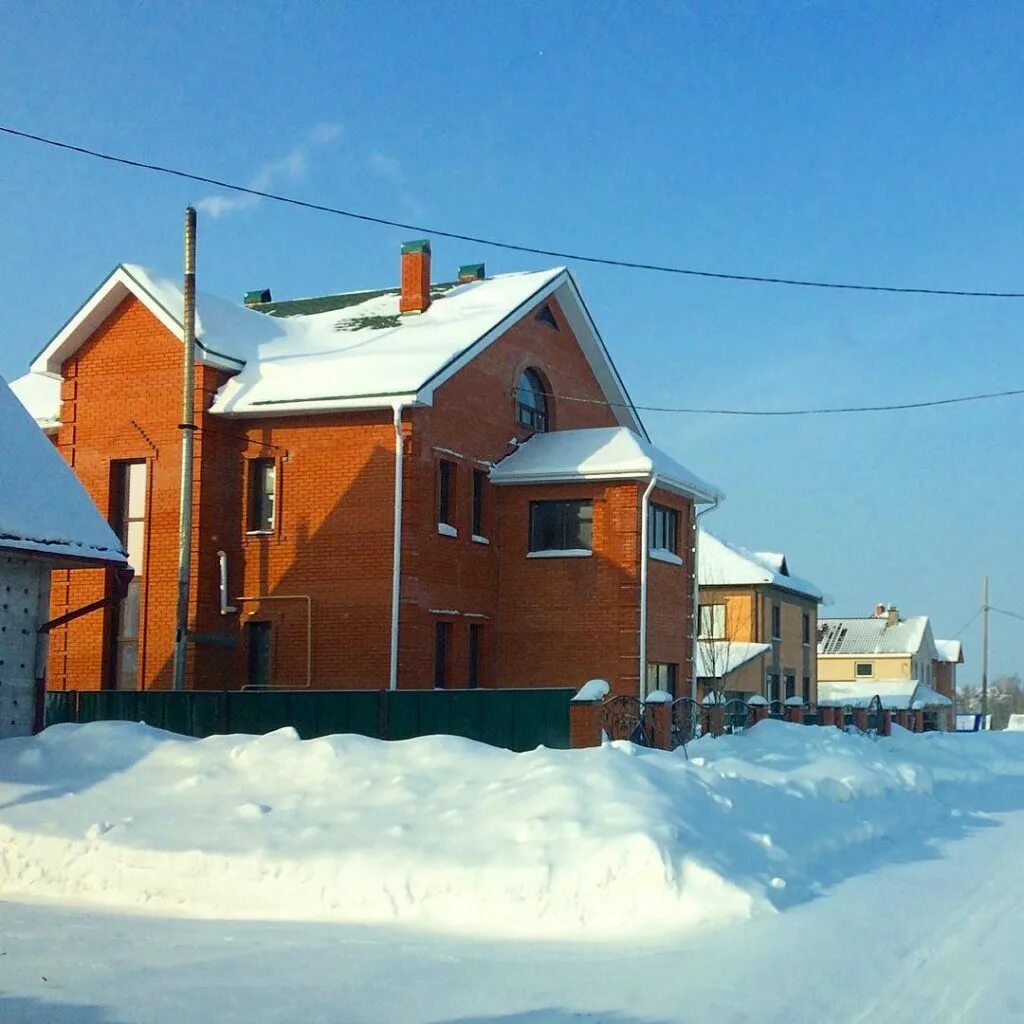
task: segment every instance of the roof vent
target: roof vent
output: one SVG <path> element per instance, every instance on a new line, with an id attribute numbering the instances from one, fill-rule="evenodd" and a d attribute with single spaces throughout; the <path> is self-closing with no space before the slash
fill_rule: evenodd
<path id="1" fill-rule="evenodd" d="M 886 626 L 889 627 L 894 626 L 900 623 L 900 617 L 898 609 L 891 604 L 886 611 Z"/>
<path id="2" fill-rule="evenodd" d="M 246 292 L 244 298 L 244 304 L 248 307 L 271 302 L 272 298 L 270 289 L 260 289 Z"/>
<path id="3" fill-rule="evenodd" d="M 461 265 L 458 271 L 458 282 L 461 283 L 484 280 L 486 275 L 484 263 Z"/>

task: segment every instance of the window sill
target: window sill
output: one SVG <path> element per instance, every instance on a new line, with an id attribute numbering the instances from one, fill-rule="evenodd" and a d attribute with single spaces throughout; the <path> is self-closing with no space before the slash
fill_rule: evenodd
<path id="1" fill-rule="evenodd" d="M 530 559 L 559 558 L 575 558 L 590 557 L 593 551 L 584 549 L 550 549 L 546 550 L 532 551 L 527 553 L 526 557 Z"/>
<path id="2" fill-rule="evenodd" d="M 251 537 L 269 537 L 275 535 L 275 530 L 271 529 L 267 530 L 250 530 L 246 532 L 246 536 Z"/>
<path id="3" fill-rule="evenodd" d="M 489 539 L 481 535 L 473 534 L 471 537 L 472 542 L 475 543 L 485 545 L 489 545 Z"/>
<path id="4" fill-rule="evenodd" d="M 681 566 L 685 563 L 681 557 L 667 549 L 657 548 L 649 549 L 649 558 L 673 565 Z"/>
<path id="5" fill-rule="evenodd" d="M 437 531 L 439 535 L 454 538 L 458 536 L 458 530 L 453 526 L 447 523 L 437 523 Z"/>

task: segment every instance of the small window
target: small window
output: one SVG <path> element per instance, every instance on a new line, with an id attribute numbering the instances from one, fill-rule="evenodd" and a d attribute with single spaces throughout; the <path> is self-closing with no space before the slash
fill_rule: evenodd
<path id="1" fill-rule="evenodd" d="M 455 462 L 443 459 L 438 461 L 437 490 L 437 520 L 439 525 L 454 527 L 455 478 L 456 468 Z"/>
<path id="2" fill-rule="evenodd" d="M 482 649 L 482 638 L 483 626 L 472 622 L 469 627 L 469 643 L 468 684 L 471 689 L 479 686 L 480 680 Z"/>
<path id="3" fill-rule="evenodd" d="M 448 679 L 448 660 L 450 647 L 451 623 L 439 621 L 435 625 L 434 676 L 434 688 L 444 689 Z"/>
<path id="4" fill-rule="evenodd" d="M 781 607 L 777 604 L 773 604 L 771 608 L 771 629 L 772 639 L 777 640 L 781 640 Z"/>
<path id="5" fill-rule="evenodd" d="M 593 505 L 591 500 L 564 500 L 560 501 L 535 501 L 530 503 L 529 552 L 548 551 L 592 551 L 592 531 Z"/>
<path id="6" fill-rule="evenodd" d="M 791 698 L 796 696 L 796 678 L 795 674 L 787 673 L 785 675 L 785 695 L 787 699 Z"/>
<path id="7" fill-rule="evenodd" d="M 673 554 L 678 554 L 678 523 L 679 515 L 677 510 L 652 503 L 650 507 L 649 534 L 649 545 L 651 549 L 667 551 Z"/>
<path id="8" fill-rule="evenodd" d="M 250 532 L 272 532 L 275 525 L 275 461 L 269 457 L 250 460 L 249 467 L 249 524 L 248 528 Z"/>
<path id="9" fill-rule="evenodd" d="M 559 327 L 551 309 L 549 304 L 545 303 L 535 315 L 534 319 L 538 322 L 554 330 L 558 331 Z"/>
<path id="10" fill-rule="evenodd" d="M 873 674 L 873 663 L 867 662 L 858 662 L 855 666 L 855 673 L 857 677 L 871 677 Z"/>
<path id="11" fill-rule="evenodd" d="M 484 536 L 484 495 L 487 478 L 487 473 L 481 470 L 473 470 L 472 510 L 472 535 L 480 537 Z"/>
<path id="12" fill-rule="evenodd" d="M 780 675 L 777 673 L 768 673 L 766 683 L 766 697 L 771 702 L 778 702 L 780 699 Z"/>
<path id="13" fill-rule="evenodd" d="M 699 614 L 699 639 L 717 640 L 725 638 L 726 608 L 725 604 L 700 605 Z"/>
<path id="14" fill-rule="evenodd" d="M 543 433 L 548 430 L 548 418 L 547 397 L 539 375 L 534 369 L 525 369 L 520 377 L 517 390 L 517 422 L 521 425 Z"/>
<path id="15" fill-rule="evenodd" d="M 674 697 L 676 692 L 677 663 L 667 663 L 649 662 L 647 666 L 647 692 L 650 693 L 656 690 L 666 691 Z"/>
<path id="16" fill-rule="evenodd" d="M 811 635 L 810 616 L 808 613 L 804 613 L 802 617 L 802 641 L 805 646 L 809 646 L 811 641 Z"/>

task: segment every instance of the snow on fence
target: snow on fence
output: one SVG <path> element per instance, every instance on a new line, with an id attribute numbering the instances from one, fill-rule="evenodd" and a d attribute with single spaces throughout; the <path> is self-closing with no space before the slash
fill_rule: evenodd
<path id="1" fill-rule="evenodd" d="M 581 699 L 582 692 L 572 702 L 572 747 L 595 746 L 606 740 L 629 740 L 639 745 L 671 750 L 701 736 L 718 736 L 738 733 L 764 720 L 771 719 L 806 725 L 821 725 L 854 730 L 873 735 L 889 735 L 893 722 L 911 731 L 924 732 L 935 728 L 935 721 L 922 710 L 893 710 L 885 708 L 877 696 L 865 705 L 840 707 L 810 705 L 794 699 L 783 702 L 770 702 L 756 695 L 745 701 L 712 694 L 699 703 L 689 698 L 670 700 L 659 693 L 651 694 L 644 703 L 634 697 L 618 695 L 589 700 Z"/>

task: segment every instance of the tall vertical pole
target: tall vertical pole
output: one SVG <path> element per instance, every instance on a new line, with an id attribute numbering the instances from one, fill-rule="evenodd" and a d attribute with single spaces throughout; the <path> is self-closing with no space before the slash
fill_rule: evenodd
<path id="1" fill-rule="evenodd" d="M 196 212 L 192 205 L 185 209 L 184 254 L 183 366 L 182 417 L 179 424 L 182 440 L 177 607 L 173 673 L 173 690 L 184 690 L 190 586 L 193 484 L 194 416 L 194 383 Z"/>
<path id="2" fill-rule="evenodd" d="M 982 721 L 983 727 L 987 721 L 988 709 L 988 631 L 989 609 L 988 574 L 983 577 L 982 592 L 982 653 L 981 686 L 981 701 Z"/>

